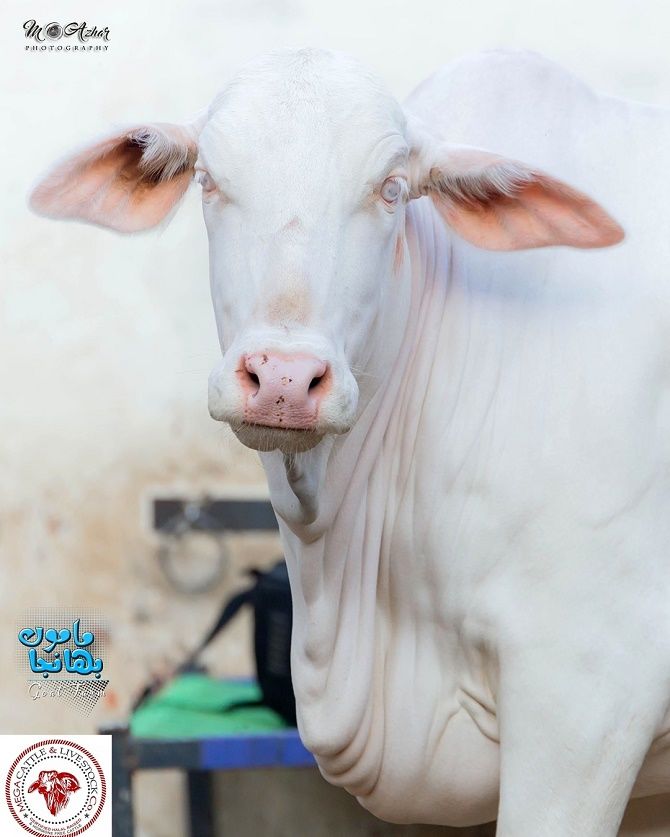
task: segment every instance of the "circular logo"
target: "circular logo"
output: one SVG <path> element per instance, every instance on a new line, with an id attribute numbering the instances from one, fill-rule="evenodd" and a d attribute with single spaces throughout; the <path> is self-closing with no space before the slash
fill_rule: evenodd
<path id="1" fill-rule="evenodd" d="M 72 741 L 60 739 L 48 739 L 32 745 L 17 756 L 8 773 L 5 787 L 7 803 L 14 819 L 29 833 L 38 837 L 49 835 L 56 837 L 74 837 L 83 833 L 96 821 L 104 805 L 106 796 L 106 781 L 99 763 L 90 752 Z"/>
<path id="2" fill-rule="evenodd" d="M 45 29 L 45 33 L 47 38 L 51 40 L 57 40 L 61 38 L 63 34 L 63 27 L 56 22 L 48 23 Z"/>

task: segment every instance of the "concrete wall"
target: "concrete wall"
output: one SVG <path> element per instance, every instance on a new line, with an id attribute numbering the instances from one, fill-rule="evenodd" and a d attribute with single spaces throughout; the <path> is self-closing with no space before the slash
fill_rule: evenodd
<path id="1" fill-rule="evenodd" d="M 95 606 L 104 613 L 108 624 L 110 692 L 94 718 L 85 719 L 62 704 L 35 705 L 26 698 L 24 684 L 8 670 L 0 697 L 3 731 L 87 731 L 102 720 L 122 716 L 149 672 L 166 667 L 183 652 L 175 636 L 198 637 L 237 578 L 234 566 L 214 591 L 200 597 L 184 597 L 170 588 L 156 565 L 156 542 L 147 525 L 146 509 L 153 493 L 261 495 L 265 486 L 256 459 L 206 416 L 206 377 L 218 353 L 207 288 L 206 242 L 196 192 L 189 195 L 175 220 L 163 232 L 124 239 L 96 229 L 44 221 L 28 214 L 24 197 L 37 173 L 64 151 L 111 126 L 149 119 L 182 120 L 201 107 L 244 59 L 276 46 L 312 44 L 351 50 L 380 72 L 400 98 L 439 64 L 470 50 L 503 46 L 529 47 L 550 54 L 605 91 L 670 105 L 670 52 L 667 48 L 668 5 L 662 0 L 647 0 L 643 7 L 628 0 L 566 0 L 558 6 L 547 0 L 414 1 L 226 0 L 92 4 L 71 1 L 55 10 L 49 0 L 7 0 L 2 6 L 3 49 L 0 54 L 4 135 L 0 236 L 3 269 L 0 299 L 0 651 L 2 661 L 13 658 L 15 616 L 27 606 L 62 604 Z M 21 25 L 28 15 L 40 21 L 78 19 L 111 27 L 110 51 L 105 55 L 26 54 Z M 250 664 L 244 624 L 239 624 L 211 654 L 220 672 L 244 673 Z M 271 537 L 253 537 L 233 545 L 235 567 L 272 560 L 278 547 Z M 148 819 L 144 833 L 161 837 L 154 820 Z"/>

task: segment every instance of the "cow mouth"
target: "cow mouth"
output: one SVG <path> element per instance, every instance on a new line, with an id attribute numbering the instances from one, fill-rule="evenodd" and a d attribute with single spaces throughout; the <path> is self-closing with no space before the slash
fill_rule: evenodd
<path id="1" fill-rule="evenodd" d="M 232 428 L 238 439 L 246 446 L 257 451 L 264 452 L 279 450 L 284 453 L 298 453 L 307 451 L 316 446 L 323 439 L 325 432 L 320 429 L 281 427 L 243 421 Z"/>

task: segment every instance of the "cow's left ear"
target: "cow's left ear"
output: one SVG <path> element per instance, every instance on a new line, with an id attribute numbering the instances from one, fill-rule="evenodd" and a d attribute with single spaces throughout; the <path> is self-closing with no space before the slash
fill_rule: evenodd
<path id="1" fill-rule="evenodd" d="M 75 219 L 126 233 L 149 229 L 164 220 L 176 206 L 191 182 L 197 154 L 197 125 L 182 126 L 162 123 L 133 126 L 80 149 L 59 162 L 40 179 L 29 197 L 30 208 L 38 214 L 57 219 Z"/>
<path id="2" fill-rule="evenodd" d="M 605 247 L 620 242 L 624 236 L 622 228 L 604 209 L 584 194 L 544 173 L 516 161 L 474 148 L 451 145 L 428 139 L 424 133 L 420 142 L 414 142 L 410 156 L 410 197 L 429 195 L 447 224 L 466 240 L 484 249 L 497 250 L 515 250 L 555 245 L 566 245 L 583 248 Z"/>

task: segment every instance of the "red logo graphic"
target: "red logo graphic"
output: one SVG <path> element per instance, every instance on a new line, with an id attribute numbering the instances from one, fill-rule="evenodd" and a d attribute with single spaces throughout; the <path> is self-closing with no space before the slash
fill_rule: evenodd
<path id="1" fill-rule="evenodd" d="M 32 745 L 17 756 L 8 772 L 5 788 L 6 800 L 13 817 L 27 832 L 38 837 L 74 837 L 83 833 L 96 821 L 104 806 L 106 795 L 105 777 L 98 761 L 89 751 L 72 741 L 63 739 L 48 739 Z"/>
<path id="2" fill-rule="evenodd" d="M 48 809 L 53 816 L 66 807 L 73 792 L 79 790 L 80 786 L 75 776 L 70 773 L 53 770 L 46 771 L 40 771 L 38 780 L 32 783 L 28 789 L 28 794 L 36 790 L 44 797 Z"/>

